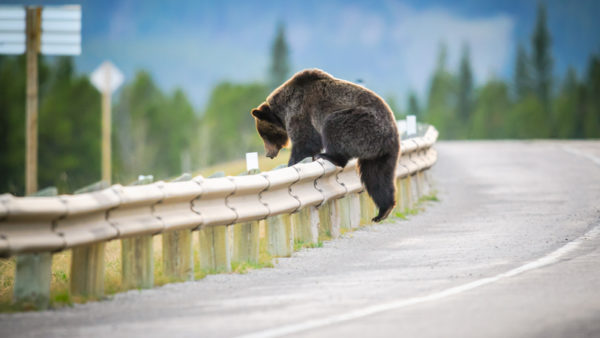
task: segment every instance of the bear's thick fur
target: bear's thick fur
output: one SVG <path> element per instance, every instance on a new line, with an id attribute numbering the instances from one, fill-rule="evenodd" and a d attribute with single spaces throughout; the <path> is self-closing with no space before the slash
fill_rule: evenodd
<path id="1" fill-rule="evenodd" d="M 273 159 L 291 138 L 292 146 L 291 155 L 288 165 L 294 165 L 306 157 L 321 158 L 328 160 L 337 166 L 344 167 L 350 158 L 358 158 L 361 179 L 367 191 L 379 209 L 379 214 L 372 220 L 378 222 L 387 217 L 395 204 L 395 171 L 400 149 L 399 137 L 393 113 L 383 99 L 373 92 L 363 87 L 344 80 L 337 79 L 319 69 L 309 69 L 297 73 L 270 94 L 265 102 L 251 112 L 255 119 L 257 130 L 264 142 L 267 156 Z"/>

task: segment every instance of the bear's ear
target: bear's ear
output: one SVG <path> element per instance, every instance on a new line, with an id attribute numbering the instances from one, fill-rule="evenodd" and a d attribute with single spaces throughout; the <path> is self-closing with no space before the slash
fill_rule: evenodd
<path id="1" fill-rule="evenodd" d="M 258 119 L 268 121 L 272 121 L 273 119 L 273 115 L 267 103 L 263 103 L 257 108 L 252 110 L 251 112 L 252 116 L 253 116 Z"/>

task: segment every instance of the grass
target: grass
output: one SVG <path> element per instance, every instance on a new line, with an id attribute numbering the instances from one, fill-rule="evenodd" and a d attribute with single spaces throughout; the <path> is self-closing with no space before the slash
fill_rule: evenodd
<path id="1" fill-rule="evenodd" d="M 323 241 L 320 241 L 320 240 L 316 243 L 310 242 L 306 242 L 299 240 L 294 240 L 294 251 L 299 251 L 304 248 L 319 248 L 323 247 Z"/>
<path id="2" fill-rule="evenodd" d="M 224 172 L 226 176 L 234 176 L 246 172 L 246 163 L 245 159 L 233 161 L 219 164 L 202 169 L 194 173 L 194 175 L 200 175 L 207 177 L 217 172 Z M 277 157 L 273 159 L 270 159 L 259 153 L 259 168 L 263 171 L 269 171 L 282 164 L 287 164 L 290 156 L 290 151 L 287 149 L 282 149 Z"/>
<path id="3" fill-rule="evenodd" d="M 424 204 L 428 202 L 438 202 L 440 201 L 437 195 L 437 191 L 432 191 L 428 194 L 420 197 L 416 203 L 412 207 L 399 212 L 394 213 L 392 217 L 403 220 L 407 220 L 409 216 L 415 215 L 424 210 Z"/>
<path id="4" fill-rule="evenodd" d="M 260 240 L 259 247 L 259 255 L 258 262 L 251 262 L 247 261 L 243 262 L 232 262 L 231 265 L 232 272 L 235 273 L 245 274 L 252 270 L 266 268 L 272 268 L 274 267 L 272 255 L 267 251 L 267 243 L 264 238 Z"/>

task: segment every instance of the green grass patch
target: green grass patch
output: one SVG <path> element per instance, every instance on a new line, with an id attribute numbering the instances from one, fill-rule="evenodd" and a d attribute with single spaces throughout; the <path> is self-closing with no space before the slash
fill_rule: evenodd
<path id="1" fill-rule="evenodd" d="M 438 197 L 437 198 L 437 193 L 438 192 L 434 191 L 427 195 L 425 195 L 420 197 L 418 203 L 420 204 L 422 203 L 431 201 L 432 202 L 438 202 L 440 201 Z"/>
<path id="2" fill-rule="evenodd" d="M 396 218 L 404 220 L 407 220 L 408 219 L 406 214 L 403 212 L 397 212 L 392 215 Z"/>
<path id="3" fill-rule="evenodd" d="M 302 241 L 298 240 L 295 240 L 294 243 L 294 251 L 298 251 L 304 248 L 319 248 L 323 247 L 323 242 L 319 240 L 317 243 L 307 242 Z"/>
<path id="4" fill-rule="evenodd" d="M 395 212 L 393 215 L 394 218 L 403 220 L 407 220 L 409 216 L 415 215 L 424 210 L 423 204 L 430 202 L 438 202 L 440 201 L 437 195 L 437 191 L 433 191 L 427 195 L 421 196 L 418 200 L 413 206 L 412 208 L 404 209 L 404 211 Z"/>

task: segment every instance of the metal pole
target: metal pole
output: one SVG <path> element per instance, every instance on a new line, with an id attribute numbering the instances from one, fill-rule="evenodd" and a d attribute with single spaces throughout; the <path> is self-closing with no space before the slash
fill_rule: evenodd
<path id="1" fill-rule="evenodd" d="M 38 59 L 37 55 L 39 51 L 40 41 L 41 8 L 37 7 L 27 7 L 26 18 L 26 40 L 27 74 L 26 105 L 26 149 L 25 178 L 26 194 L 33 194 L 38 190 L 37 185 L 38 136 Z"/>
<path id="2" fill-rule="evenodd" d="M 111 92 L 109 88 L 110 80 L 110 71 L 105 71 L 106 77 L 105 79 L 106 83 L 105 89 L 102 93 L 102 179 L 110 184 L 111 182 Z"/>

